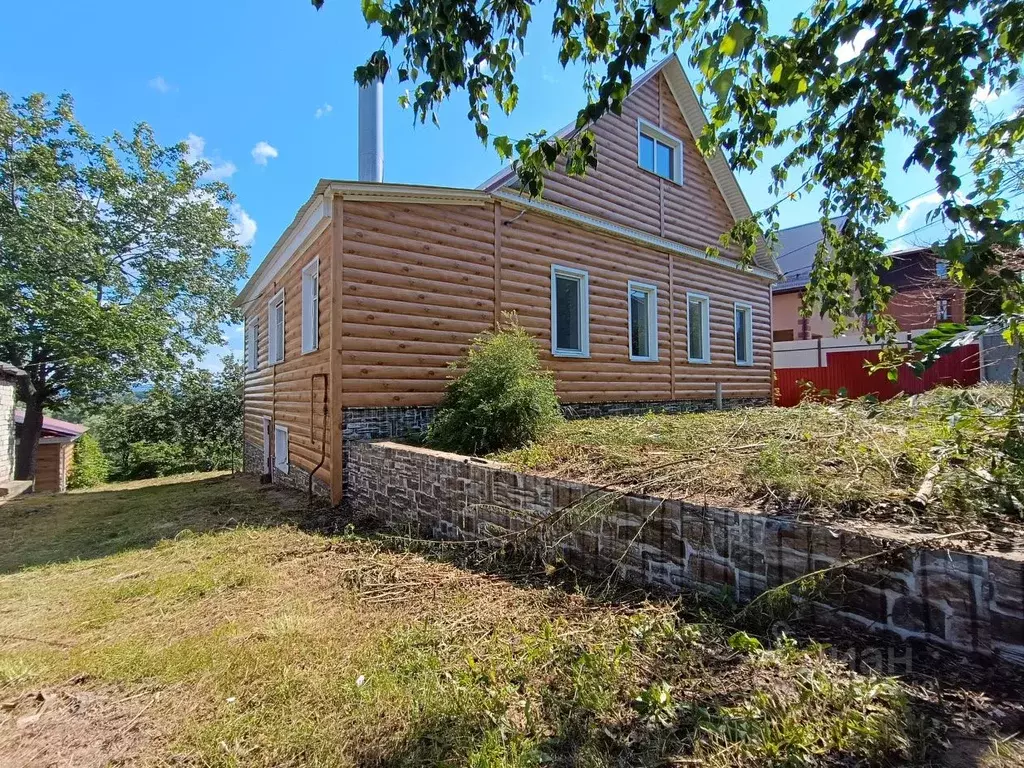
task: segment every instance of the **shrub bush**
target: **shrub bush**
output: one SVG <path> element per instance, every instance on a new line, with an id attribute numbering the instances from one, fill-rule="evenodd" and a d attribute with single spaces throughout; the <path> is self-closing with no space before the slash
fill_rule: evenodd
<path id="1" fill-rule="evenodd" d="M 101 448 L 97 439 L 87 431 L 75 442 L 72 463 L 68 479 L 68 489 L 90 488 L 106 482 L 109 475 L 109 463 Z"/>
<path id="2" fill-rule="evenodd" d="M 448 384 L 445 394 L 427 434 L 427 444 L 442 450 L 478 455 L 523 447 L 562 419 L 552 374 L 542 367 L 532 338 L 510 315 L 496 331 L 488 332 L 473 340 L 466 355 L 451 364 L 450 369 L 461 372 Z"/>
<path id="3" fill-rule="evenodd" d="M 181 473 L 189 469 L 181 446 L 175 443 L 170 443 L 162 442 L 133 442 L 129 447 L 126 465 L 123 473 L 126 479 L 144 479 Z"/>

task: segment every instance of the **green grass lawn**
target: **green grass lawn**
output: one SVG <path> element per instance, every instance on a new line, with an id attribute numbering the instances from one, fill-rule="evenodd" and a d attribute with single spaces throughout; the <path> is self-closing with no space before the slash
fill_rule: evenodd
<path id="1" fill-rule="evenodd" d="M 924 395 L 878 403 L 860 401 L 808 402 L 794 408 L 753 408 L 689 414 L 587 419 L 565 422 L 544 439 L 524 449 L 491 457 L 521 468 L 655 495 L 778 512 L 810 513 L 820 518 L 839 517 L 879 520 L 920 531 L 952 531 L 979 527 L 1024 546 L 1024 446 L 1007 453 L 1005 441 L 1011 392 L 1006 386 L 985 385 L 970 389 L 937 389 Z M 921 501 L 914 498 L 928 479 L 928 492 Z"/>
<path id="2" fill-rule="evenodd" d="M 945 751 L 939 738 L 958 733 L 976 765 L 1014 765 L 1015 742 L 995 742 L 990 700 L 946 685 L 941 700 L 921 686 L 853 674 L 815 649 L 784 642 L 763 645 L 712 618 L 668 602 L 602 601 L 546 584 L 471 570 L 354 534 L 330 537 L 302 530 L 309 519 L 302 496 L 258 486 L 251 478 L 200 475 L 102 488 L 92 492 L 22 498 L 0 507 L 4 535 L 0 555 L 0 765 L 351 766 L 578 766 L 927 764 Z"/>

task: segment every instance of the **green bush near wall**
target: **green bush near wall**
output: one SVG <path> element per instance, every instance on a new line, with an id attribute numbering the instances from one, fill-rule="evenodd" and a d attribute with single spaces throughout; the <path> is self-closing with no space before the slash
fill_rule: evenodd
<path id="1" fill-rule="evenodd" d="M 427 434 L 428 444 L 441 450 L 477 455 L 524 447 L 563 419 L 556 394 L 553 375 L 541 365 L 534 340 L 517 322 L 514 315 L 508 315 L 505 323 L 473 340 L 466 354 L 450 366 L 454 374 Z"/>
<path id="2" fill-rule="evenodd" d="M 68 489 L 89 488 L 107 482 L 109 474 L 109 461 L 103 452 L 97 439 L 87 431 L 75 442 L 71 468 L 68 478 Z"/>

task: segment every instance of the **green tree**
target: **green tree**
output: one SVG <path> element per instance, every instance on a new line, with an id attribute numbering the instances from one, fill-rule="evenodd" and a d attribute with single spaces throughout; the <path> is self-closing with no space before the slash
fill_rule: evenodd
<path id="1" fill-rule="evenodd" d="M 1002 247 L 1018 247 L 1022 223 L 1010 208 L 1005 175 L 993 158 L 1016 154 L 1024 134 L 1024 114 L 982 126 L 971 103 L 980 95 L 1016 84 L 1024 45 L 1024 4 L 1014 0 L 816 0 L 794 19 L 770 19 L 768 0 L 555 0 L 551 26 L 561 65 L 578 61 L 586 67 L 589 99 L 580 109 L 571 135 L 492 136 L 487 126 L 491 104 L 510 113 L 518 102 L 517 70 L 536 8 L 531 0 L 480 3 L 464 0 L 362 0 L 364 19 L 382 33 L 382 44 L 354 74 L 360 84 L 392 73 L 413 90 L 400 98 L 421 122 L 434 117 L 437 106 L 458 92 L 465 92 L 478 137 L 512 162 L 525 192 L 542 195 L 545 173 L 564 160 L 568 174 L 584 174 L 599 162 L 592 126 L 603 114 L 619 112 L 634 78 L 656 56 L 683 49 L 699 76 L 695 87 L 708 109 L 709 125 L 698 141 L 706 153 L 722 146 L 736 169 L 752 169 L 763 163 L 767 152 L 783 152 L 771 169 L 771 191 L 780 201 L 724 234 L 723 244 L 736 243 L 750 260 L 763 233 L 771 240 L 780 203 L 817 191 L 825 237 L 818 250 L 805 301 L 842 326 L 850 316 L 872 317 L 871 331 L 890 339 L 897 327 L 883 312 L 890 292 L 876 277 L 890 263 L 877 229 L 901 210 L 885 186 L 887 175 L 919 166 L 933 175 L 936 189 L 944 198 L 940 214 L 956 231 L 941 247 L 953 275 L 967 286 L 984 275 L 1000 274 Z M 1000 282 L 1002 326 L 1019 336 L 1022 314 L 1020 291 L 1004 280 Z M 902 157 L 886 157 L 884 142 L 894 134 L 909 140 L 910 150 Z M 842 233 L 827 223 L 838 213 L 849 217 Z M 856 42 L 863 47 L 841 57 L 836 53 Z M 892 346 L 889 361 L 900 360 Z"/>
<path id="2" fill-rule="evenodd" d="M 232 356 L 226 356 L 220 373 L 188 367 L 172 377 L 167 378 L 139 396 L 122 397 L 99 408 L 88 420 L 106 454 L 113 460 L 113 475 L 119 479 L 133 479 L 176 472 L 237 468 L 241 462 L 243 364 Z"/>
<path id="3" fill-rule="evenodd" d="M 0 91 L 0 296 L 0 358 L 24 368 L 30 375 L 19 394 L 26 404 L 24 431 L 16 460 L 17 477 L 33 476 L 43 409 L 72 400 L 83 401 L 110 395 L 179 368 L 183 360 L 222 340 L 220 324 L 230 318 L 236 280 L 244 275 L 249 251 L 238 242 L 227 208 L 234 198 L 225 184 L 204 179 L 210 164 L 190 159 L 185 144 L 161 147 L 146 124 L 137 125 L 130 137 L 117 134 L 102 140 L 95 139 L 75 119 L 71 98 L 63 95 L 54 106 L 38 93 L 16 103 Z"/>
<path id="4" fill-rule="evenodd" d="M 109 473 L 109 462 L 103 453 L 98 441 L 90 432 L 86 432 L 75 442 L 73 459 L 68 479 L 68 489 L 90 488 L 107 481 Z"/>

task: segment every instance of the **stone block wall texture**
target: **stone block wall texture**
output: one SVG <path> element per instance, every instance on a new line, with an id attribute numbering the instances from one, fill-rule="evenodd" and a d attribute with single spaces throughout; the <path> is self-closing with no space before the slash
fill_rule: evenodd
<path id="1" fill-rule="evenodd" d="M 500 464 L 386 442 L 350 442 L 346 467 L 346 503 L 354 513 L 368 515 L 396 529 L 419 536 L 441 539 L 476 539 L 498 547 L 516 531 L 588 574 L 602 578 L 615 571 L 628 582 L 670 589 L 690 588 L 726 592 L 741 602 L 798 577 L 853 558 L 884 552 L 861 568 L 846 568 L 802 598 L 814 619 L 864 632 L 927 641 L 966 654 L 996 657 L 1024 666 L 1024 563 L 1010 558 L 940 549 L 898 548 L 898 542 L 826 527 L 653 497 L 615 494 L 572 481 L 515 472 Z"/>
<path id="2" fill-rule="evenodd" d="M 343 440 L 371 440 L 395 438 L 425 431 L 436 413 L 436 408 L 431 406 L 366 408 L 349 407 L 342 410 L 342 430 Z M 645 414 L 649 412 L 660 413 L 683 413 L 710 410 L 717 406 L 714 400 L 692 399 L 669 401 L 583 403 L 562 405 L 563 414 L 569 419 Z M 726 409 L 767 405 L 768 401 L 763 398 L 725 398 L 722 405 Z"/>
<path id="3" fill-rule="evenodd" d="M 0 375 L 0 483 L 10 481 L 14 475 L 15 449 L 15 424 L 14 420 L 15 400 L 15 383 L 13 379 Z"/>

